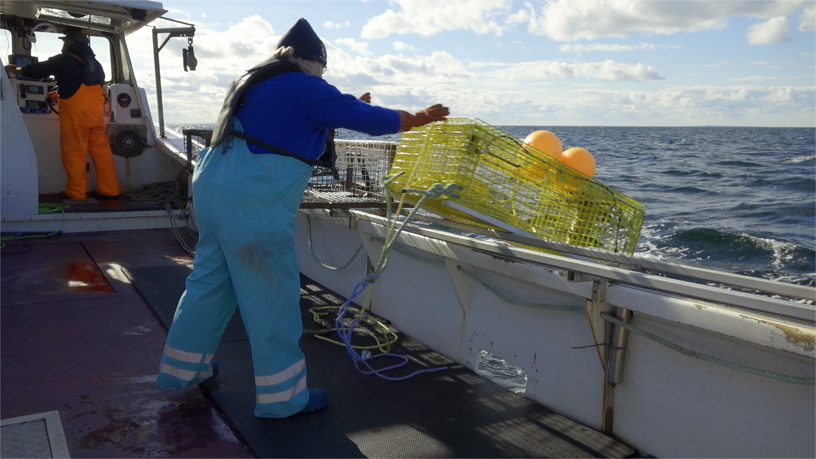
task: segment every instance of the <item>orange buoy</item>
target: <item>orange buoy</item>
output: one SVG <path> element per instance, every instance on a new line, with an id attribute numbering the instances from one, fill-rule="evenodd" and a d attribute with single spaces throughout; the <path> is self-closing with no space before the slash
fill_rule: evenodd
<path id="1" fill-rule="evenodd" d="M 539 130 L 531 133 L 525 138 L 524 143 L 537 149 L 556 159 L 559 159 L 562 153 L 562 144 L 559 138 L 554 134 L 545 130 Z"/>
<path id="2" fill-rule="evenodd" d="M 585 149 L 577 147 L 573 147 L 566 150 L 561 154 L 560 159 L 562 162 L 583 173 L 590 177 L 593 177 L 596 169 L 596 161 L 590 152 Z"/>

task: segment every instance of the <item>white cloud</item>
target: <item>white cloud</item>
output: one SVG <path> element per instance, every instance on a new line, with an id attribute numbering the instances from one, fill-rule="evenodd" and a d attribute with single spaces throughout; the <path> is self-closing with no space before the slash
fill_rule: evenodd
<path id="1" fill-rule="evenodd" d="M 352 38 L 342 38 L 334 41 L 337 43 L 347 47 L 353 51 L 359 54 L 369 56 L 373 54 L 372 52 L 368 50 L 368 43 L 364 42 L 359 42 Z"/>
<path id="2" fill-rule="evenodd" d="M 748 28 L 745 35 L 750 45 L 770 45 L 786 41 L 785 34 L 789 26 L 789 20 L 784 16 L 781 16 L 772 18 L 765 22 L 754 24 Z"/>
<path id="3" fill-rule="evenodd" d="M 427 0 L 393 0 L 401 8 L 397 11 L 389 9 L 384 13 L 369 20 L 362 28 L 361 37 L 368 39 L 385 38 L 392 34 L 406 34 L 413 33 L 423 36 L 430 36 L 444 31 L 463 30 L 470 30 L 478 34 L 493 33 L 498 36 L 504 32 L 505 26 L 498 24 L 498 16 L 509 11 L 513 0 L 448 0 L 431 2 Z"/>
<path id="4" fill-rule="evenodd" d="M 714 64 L 708 64 L 704 66 L 706 67 L 724 67 L 728 65 L 729 63 L 729 61 L 727 60 L 723 60 L 718 63 Z"/>
<path id="5" fill-rule="evenodd" d="M 187 47 L 187 40 L 183 38 L 171 38 L 160 52 L 163 100 L 166 120 L 172 121 L 190 119 L 203 122 L 214 122 L 222 105 L 229 83 L 249 69 L 266 59 L 273 53 L 280 37 L 269 23 L 258 15 L 252 15 L 222 31 L 216 31 L 204 24 L 196 23 L 196 34 L 194 38 L 195 53 L 199 63 L 195 72 L 185 72 L 182 67 L 181 50 Z M 145 88 L 152 108 L 156 109 L 155 95 L 156 89 L 152 45 L 152 33 L 150 28 L 142 28 L 128 37 L 130 55 L 140 87 Z M 177 27 L 175 23 L 170 23 L 169 27 Z"/>
<path id="6" fill-rule="evenodd" d="M 507 81 L 567 79 L 581 77 L 606 81 L 632 81 L 661 80 L 665 78 L 653 67 L 640 64 L 633 65 L 620 63 L 610 60 L 606 60 L 602 62 L 582 63 L 569 63 L 554 61 L 546 61 L 528 62 L 510 65 L 506 68 L 493 71 L 491 76 L 499 80 Z"/>
<path id="7" fill-rule="evenodd" d="M 393 44 L 394 49 L 397 51 L 417 51 L 417 48 L 413 46 L 400 41 L 395 41 Z"/>
<path id="8" fill-rule="evenodd" d="M 758 81 L 765 81 L 788 80 L 794 80 L 805 79 L 812 80 L 814 77 L 814 75 L 804 75 L 806 76 L 788 77 L 762 76 L 758 76 L 735 78 L 731 78 L 731 81 L 741 82 Z"/>
<path id="9" fill-rule="evenodd" d="M 653 91 L 609 90 L 586 88 L 564 91 L 545 98 L 534 97 L 531 104 L 549 108 L 544 112 L 530 113 L 527 120 L 515 120 L 516 124 L 546 125 L 550 124 L 573 125 L 619 125 L 623 124 L 636 126 L 713 125 L 747 124 L 754 126 L 801 126 L 813 122 L 816 103 L 814 87 L 795 87 L 791 86 L 769 87 L 742 86 L 726 87 L 698 86 L 694 87 L 674 87 Z M 519 95 L 507 95 L 505 101 L 509 104 L 522 100 Z"/>
<path id="10" fill-rule="evenodd" d="M 531 33 L 547 36 L 556 41 L 576 41 L 582 39 L 594 39 L 605 36 L 623 38 L 639 33 L 669 35 L 681 32 L 718 29 L 726 27 L 730 16 L 744 16 L 766 19 L 795 13 L 804 7 L 812 7 L 812 0 L 738 1 L 716 1 L 704 0 L 682 1 L 626 0 L 552 0 L 543 5 L 538 15 L 531 7 L 528 25 Z"/>
<path id="11" fill-rule="evenodd" d="M 439 51 L 427 55 L 401 56 L 396 42 L 394 55 L 360 54 L 351 47 L 360 42 L 343 40 L 326 43 L 330 70 L 326 80 L 344 92 L 359 95 L 371 90 L 375 104 L 413 111 L 438 102 L 451 106 L 453 116 L 480 118 L 492 124 L 565 125 L 770 125 L 813 125 L 816 90 L 811 80 L 798 80 L 809 86 L 756 87 L 752 86 L 714 87 L 709 86 L 657 89 L 664 84 L 653 82 L 664 78 L 656 68 L 645 64 L 630 65 L 613 61 L 583 62 L 540 61 L 523 63 L 493 62 L 462 62 L 449 52 Z M 249 16 L 224 31 L 213 30 L 214 25 L 196 23 L 195 48 L 200 63 L 196 72 L 184 72 L 181 66 L 181 49 L 187 46 L 186 39 L 172 38 L 161 52 L 165 115 L 165 120 L 210 123 L 215 121 L 229 83 L 249 68 L 269 57 L 279 37 L 268 22 L 258 16 Z M 155 91 L 150 30 L 146 28 L 129 37 L 131 55 L 139 82 L 147 91 L 155 110 Z M 747 76 L 742 84 L 768 85 L 774 82 Z M 643 91 L 603 89 L 610 86 L 616 88 L 642 87 Z M 780 55 L 777 62 L 763 62 L 755 65 L 774 64 L 793 58 Z M 584 43 L 582 48 L 571 48 L 588 52 L 596 44 Z M 614 83 L 604 86 L 608 82 L 644 81 L 638 85 Z M 729 65 L 729 61 L 722 61 L 714 67 Z M 497 15 L 493 20 L 507 26 Z M 814 53 L 804 53 L 810 62 Z"/>
<path id="12" fill-rule="evenodd" d="M 329 29 L 339 29 L 345 27 L 349 27 L 350 25 L 350 21 L 346 21 L 342 23 L 334 23 L 330 21 L 326 21 L 323 23 L 323 27 Z"/>
<path id="13" fill-rule="evenodd" d="M 578 53 L 598 51 L 628 51 L 649 49 L 655 49 L 659 46 L 651 43 L 642 43 L 638 45 L 602 44 L 604 43 L 590 43 L 586 44 L 566 44 L 559 47 L 559 52 L 569 52 Z M 663 48 L 665 45 L 661 45 Z"/>
<path id="14" fill-rule="evenodd" d="M 816 7 L 812 4 L 805 8 L 800 16 L 800 22 L 798 28 L 799 31 L 804 32 L 809 32 L 816 31 Z"/>

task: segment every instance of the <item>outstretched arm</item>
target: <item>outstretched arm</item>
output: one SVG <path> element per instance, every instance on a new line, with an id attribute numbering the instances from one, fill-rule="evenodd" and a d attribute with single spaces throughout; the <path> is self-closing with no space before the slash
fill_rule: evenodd
<path id="1" fill-rule="evenodd" d="M 432 106 L 413 114 L 401 110 L 397 110 L 400 117 L 400 125 L 399 132 L 407 131 L 413 127 L 423 126 L 432 122 L 445 120 L 449 113 L 449 109 L 441 104 L 436 104 Z"/>

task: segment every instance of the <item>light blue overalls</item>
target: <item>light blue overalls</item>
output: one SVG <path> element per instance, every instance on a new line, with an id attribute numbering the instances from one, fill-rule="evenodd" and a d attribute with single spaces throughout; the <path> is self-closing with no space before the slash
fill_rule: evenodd
<path id="1" fill-rule="evenodd" d="M 313 168 L 294 158 L 272 154 L 252 154 L 243 140 L 233 137 L 230 141 L 202 152 L 193 175 L 193 194 L 199 229 L 193 272 L 186 281 L 186 291 L 180 299 L 162 357 L 157 383 L 158 388 L 181 391 L 212 376 L 211 360 L 229 320 L 238 305 L 251 346 L 256 388 L 256 417 L 282 418 L 300 412 L 309 400 L 306 379 L 306 364 L 298 343 L 302 333 L 302 321 L 299 306 L 299 274 L 295 241 L 295 218 Z M 235 129 L 244 132 L 238 119 L 232 117 Z"/>

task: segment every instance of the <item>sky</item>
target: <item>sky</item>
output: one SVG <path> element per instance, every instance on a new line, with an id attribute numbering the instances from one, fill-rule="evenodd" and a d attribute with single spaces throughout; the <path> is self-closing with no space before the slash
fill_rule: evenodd
<path id="1" fill-rule="evenodd" d="M 252 1 L 164 0 L 167 17 L 194 24 L 197 71 L 183 71 L 181 49 L 188 45 L 185 38 L 172 38 L 160 53 L 165 120 L 171 123 L 214 123 L 230 82 L 271 55 L 281 35 L 301 17 L 307 19 L 326 45 L 328 56 L 326 80 L 344 92 L 358 96 L 371 91 L 373 104 L 414 111 L 439 102 L 451 108 L 451 116 L 480 119 L 492 125 L 567 126 L 694 126 L 707 125 L 816 127 L 816 1 L 810 0 L 745 1 L 737 0 L 672 1 L 666 0 L 344 0 Z M 151 30 L 147 27 L 128 37 L 138 82 L 151 97 L 156 93 Z M 158 20 L 156 27 L 177 27 L 182 25 Z"/>

